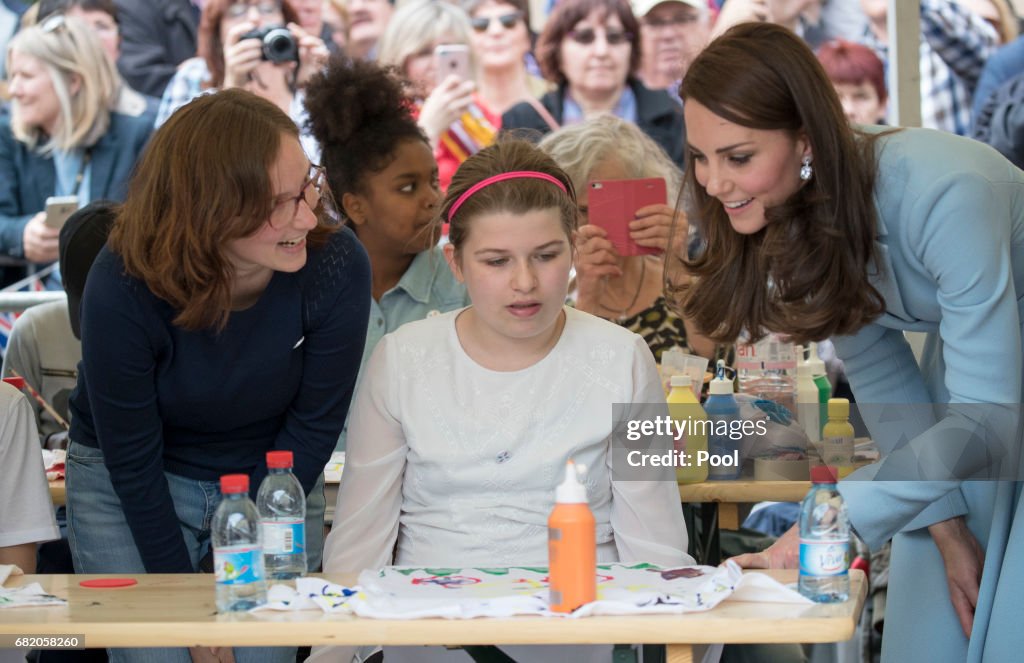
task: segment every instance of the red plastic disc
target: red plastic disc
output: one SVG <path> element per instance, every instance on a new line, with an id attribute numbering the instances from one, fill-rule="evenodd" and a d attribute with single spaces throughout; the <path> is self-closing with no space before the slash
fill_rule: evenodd
<path id="1" fill-rule="evenodd" d="M 80 581 L 80 586 L 88 588 L 112 588 L 132 586 L 137 584 L 137 580 L 130 578 L 103 578 Z"/>

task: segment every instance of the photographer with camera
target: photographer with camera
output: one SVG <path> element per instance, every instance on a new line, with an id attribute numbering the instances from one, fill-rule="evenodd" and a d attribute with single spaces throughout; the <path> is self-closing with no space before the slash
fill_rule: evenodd
<path id="1" fill-rule="evenodd" d="M 305 32 L 297 23 L 297 15 L 287 0 L 207 0 L 199 22 L 197 56 L 183 63 L 165 90 L 156 121 L 158 127 L 165 122 L 176 109 L 207 90 L 240 87 L 272 102 L 290 116 L 301 129 L 305 118 L 301 89 L 309 78 L 321 68 L 328 56 L 328 50 L 321 39 Z M 312 158 L 318 155 L 319 149 L 315 141 L 303 129 L 300 137 L 307 154 Z"/>

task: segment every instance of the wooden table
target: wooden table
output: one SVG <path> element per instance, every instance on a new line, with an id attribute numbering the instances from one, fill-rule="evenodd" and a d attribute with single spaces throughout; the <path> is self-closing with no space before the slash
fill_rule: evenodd
<path id="1" fill-rule="evenodd" d="M 809 606 L 788 604 L 725 602 L 708 612 L 674 616 L 658 615 L 564 619 L 533 617 L 472 619 L 376 620 L 343 615 L 327 615 L 317 611 L 216 614 L 212 575 L 138 575 L 135 587 L 115 589 L 84 589 L 77 584 L 80 580 L 104 576 L 39 575 L 8 579 L 7 588 L 37 581 L 52 594 L 68 599 L 68 606 L 0 610 L 0 635 L 84 635 L 88 647 L 232 646 L 371 645 L 572 644 L 666 644 L 669 663 L 692 662 L 692 643 L 775 643 L 844 641 L 852 637 L 867 592 L 864 573 L 851 570 L 851 599 L 839 604 Z M 784 582 L 794 582 L 797 571 L 770 571 L 770 575 Z M 327 575 L 332 581 L 351 585 L 353 575 Z"/>
<path id="2" fill-rule="evenodd" d="M 736 480 L 710 481 L 691 484 L 679 484 L 680 500 L 685 503 L 716 503 L 718 508 L 718 522 L 721 529 L 737 530 L 740 526 L 740 507 L 744 504 L 766 501 L 800 502 L 810 490 L 811 485 L 810 481 L 756 481 L 752 479 L 738 479 Z"/>

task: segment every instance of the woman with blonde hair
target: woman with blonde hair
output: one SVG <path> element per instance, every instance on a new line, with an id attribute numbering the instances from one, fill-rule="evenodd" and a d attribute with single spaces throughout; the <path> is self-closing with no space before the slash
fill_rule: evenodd
<path id="1" fill-rule="evenodd" d="M 6 57 L 11 101 L 11 115 L 0 119 L 0 255 L 37 264 L 57 260 L 58 228 L 45 224 L 46 199 L 51 196 L 77 196 L 79 207 L 98 199 L 123 199 L 127 179 L 152 130 L 153 115 L 148 113 L 132 116 L 113 111 L 120 83 L 119 75 L 94 34 L 77 18 L 56 14 L 37 25 L 23 29 L 9 43 Z M 17 275 L 11 272 L 5 280 Z"/>
<path id="2" fill-rule="evenodd" d="M 725 351 L 698 332 L 689 321 L 669 309 L 662 294 L 664 252 L 668 249 L 673 219 L 679 224 L 675 238 L 686 238 L 686 215 L 665 204 L 642 207 L 629 222 L 631 238 L 640 246 L 657 249 L 658 255 L 620 256 L 610 240 L 606 230 L 588 221 L 588 201 L 592 183 L 599 180 L 616 180 L 642 178 L 664 178 L 671 196 L 681 189 L 682 174 L 658 145 L 634 124 L 611 115 L 603 115 L 579 124 L 564 127 L 544 138 L 539 145 L 570 175 L 577 193 L 580 225 L 576 237 L 576 308 L 613 321 L 643 336 L 657 359 L 665 349 L 678 346 L 689 352 L 712 358 Z"/>
<path id="3" fill-rule="evenodd" d="M 417 121 L 428 138 L 438 164 L 440 188 L 445 191 L 457 167 L 470 156 L 493 142 L 497 130 L 500 126 L 500 116 L 492 112 L 476 91 L 474 64 L 469 56 L 470 24 L 467 14 L 457 6 L 435 0 L 413 0 L 395 11 L 380 41 L 378 59 L 381 64 L 395 66 L 409 82 L 411 94 L 418 108 Z M 467 46 L 468 72 L 452 73 L 442 76 L 438 71 L 435 50 L 441 44 Z"/>

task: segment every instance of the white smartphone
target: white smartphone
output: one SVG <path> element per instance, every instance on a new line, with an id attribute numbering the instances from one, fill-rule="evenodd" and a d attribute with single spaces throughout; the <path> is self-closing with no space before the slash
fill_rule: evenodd
<path id="1" fill-rule="evenodd" d="M 472 79 L 468 46 L 461 44 L 440 44 L 435 47 L 434 52 L 437 80 L 440 85 L 449 75 L 454 74 L 463 81 Z"/>
<path id="2" fill-rule="evenodd" d="M 79 207 L 79 200 L 77 196 L 52 196 L 47 198 L 44 223 L 49 227 L 57 230 L 61 229 L 64 224 L 67 220 Z"/>

